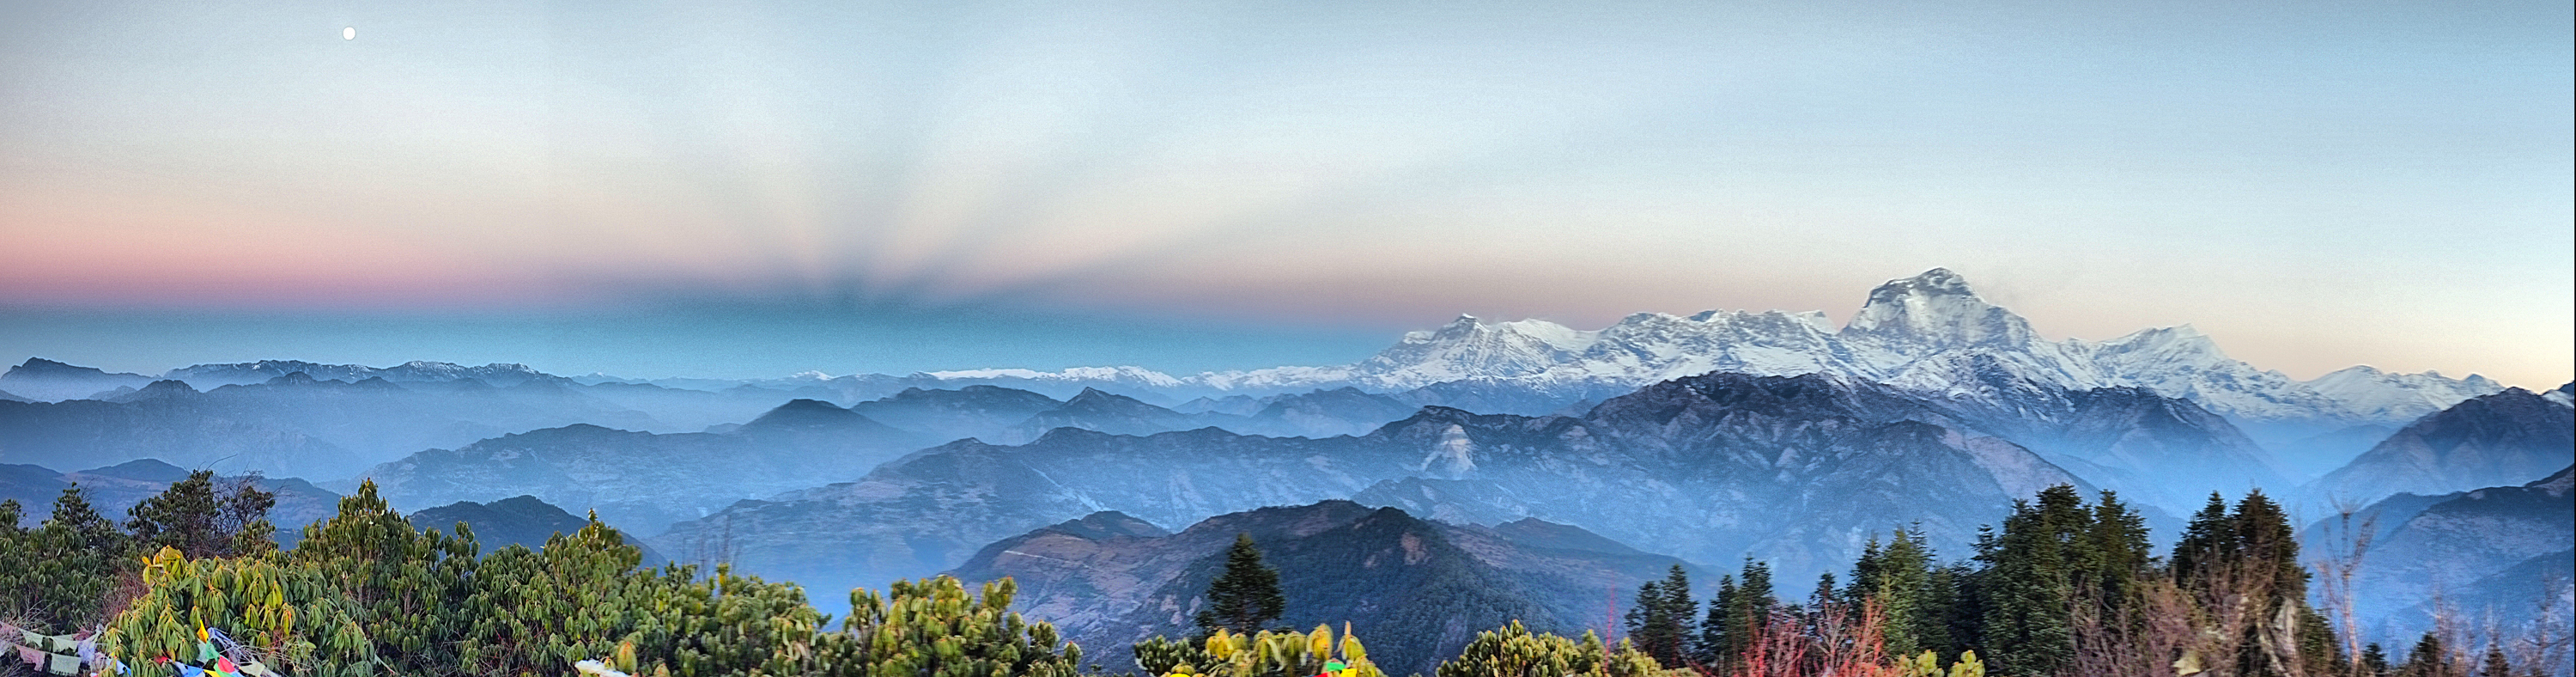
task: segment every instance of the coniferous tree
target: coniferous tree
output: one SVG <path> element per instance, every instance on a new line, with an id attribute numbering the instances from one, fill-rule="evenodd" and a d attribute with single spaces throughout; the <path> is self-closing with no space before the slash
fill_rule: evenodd
<path id="1" fill-rule="evenodd" d="M 1265 625 L 1278 618 L 1284 611 L 1284 596 L 1278 585 L 1278 571 L 1263 564 L 1261 553 L 1248 533 L 1241 533 L 1227 554 L 1227 561 L 1222 572 L 1210 585 L 1205 594 L 1208 604 L 1194 619 L 1204 633 L 1211 633 L 1220 628 L 1239 634 L 1249 635 L 1259 632 Z"/>
<path id="2" fill-rule="evenodd" d="M 2194 515 L 2172 557 L 2174 582 L 2205 604 L 2239 605 L 2234 611 L 2221 615 L 2244 618 L 2232 643 L 2239 649 L 2232 659 L 2238 673 L 2255 677 L 2327 672 L 2343 662 L 2340 647 L 2327 621 L 2306 604 L 2307 573 L 2299 559 L 2299 547 L 2285 511 L 2258 490 L 2250 492 L 2229 511 L 2223 497 L 2213 494 L 2210 504 Z"/>
<path id="3" fill-rule="evenodd" d="M 2224 547 L 2235 542 L 2227 504 L 2222 494 L 2213 491 L 2204 507 L 2191 517 L 2170 558 L 2172 574 L 2188 588 L 2215 574 L 2212 561 Z"/>
<path id="4" fill-rule="evenodd" d="M 2366 644 L 2363 648 L 2358 667 L 2362 674 L 2372 677 L 2377 677 L 2389 674 L 2391 666 L 2385 651 L 2380 644 L 2375 642 Z"/>
<path id="5" fill-rule="evenodd" d="M 1696 650 L 1693 634 L 1690 630 L 1700 609 L 1684 569 L 1676 563 L 1670 567 L 1663 587 L 1660 614 L 1664 623 L 1669 626 L 1670 639 L 1662 651 L 1648 650 L 1666 665 L 1683 665 Z"/>
<path id="6" fill-rule="evenodd" d="M 1625 616 L 1630 639 L 1638 648 L 1665 665 L 1681 665 L 1690 654 L 1689 638 L 1685 630 L 1696 612 L 1696 601 L 1691 595 L 1686 573 L 1677 563 L 1671 567 L 1666 578 L 1641 585 L 1634 605 Z"/>
<path id="7" fill-rule="evenodd" d="M 49 626 L 60 632 L 95 623 L 107 604 L 106 598 L 121 572 L 128 571 L 124 534 L 89 505 L 77 484 L 64 489 L 57 497 L 50 516 L 35 529 L 25 529 L 17 525 L 23 510 L 13 501 L 0 503 L 0 617 Z"/>
<path id="8" fill-rule="evenodd" d="M 2120 607 L 2135 591 L 2138 579 L 2148 571 L 2153 557 L 2143 516 L 2119 501 L 2114 491 L 2105 490 L 2100 492 L 2085 538 L 2087 542 L 2084 552 L 2088 559 L 2078 571 L 2078 584 L 2086 598 L 2112 608 Z"/>
<path id="9" fill-rule="evenodd" d="M 1817 586 L 1811 593 L 1806 604 L 1811 609 L 1822 609 L 1840 606 L 1842 601 L 1839 594 L 1835 577 L 1830 571 L 1820 574 Z"/>
<path id="10" fill-rule="evenodd" d="M 275 494 L 258 489 L 250 478 L 241 480 L 227 492 L 218 488 L 212 471 L 198 470 L 156 495 L 130 508 L 127 526 L 138 543 L 148 550 L 167 546 L 190 558 L 218 557 L 258 553 L 275 548 L 272 540 L 262 544 L 275 529 L 267 523 L 266 514 L 275 504 Z"/>
<path id="11" fill-rule="evenodd" d="M 1727 627 L 1730 611 L 1734 608 L 1735 602 L 1740 593 L 1732 574 L 1722 574 L 1717 591 L 1710 601 L 1699 629 L 1698 652 L 1694 658 L 1702 665 L 1715 668 L 1724 666 L 1733 655 Z"/>
<path id="12" fill-rule="evenodd" d="M 2407 659 L 2394 673 L 2403 677 L 2457 677 L 2452 668 L 2449 651 L 2439 635 L 2433 632 L 2425 632 L 2410 651 Z"/>
<path id="13" fill-rule="evenodd" d="M 1883 641 L 1889 655 L 1910 656 L 1924 650 L 1946 651 L 1949 645 L 1946 612 L 1935 595 L 1931 551 L 1922 535 L 1899 529 L 1883 548 L 1874 537 L 1855 564 L 1852 586 L 1843 597 L 1856 603 L 1875 605 L 1882 618 Z"/>
<path id="14" fill-rule="evenodd" d="M 2491 643 L 2484 658 L 2479 677 L 2513 677 L 2510 662 L 2500 646 Z"/>
<path id="15" fill-rule="evenodd" d="M 1720 599 L 1713 600 L 1701 627 L 1702 652 L 1709 657 L 1707 665 L 1724 675 L 1742 667 L 1745 658 L 1759 640 L 1779 605 L 1772 589 L 1769 566 L 1747 556 L 1737 577 L 1722 577 Z M 1820 581 L 1825 594 L 1831 595 L 1832 578 L 1828 575 Z"/>
<path id="16" fill-rule="evenodd" d="M 1979 655 L 1998 672 L 2019 675 L 2045 675 L 2059 671 L 2073 655 L 2071 605 L 2075 592 L 2074 568 L 2089 559 L 2084 538 L 2092 518 L 2073 486 L 2059 485 L 2041 491 L 2034 501 L 2018 502 L 1998 534 L 1982 543 L 1978 559 L 1986 564 L 1979 587 L 1983 595 Z"/>

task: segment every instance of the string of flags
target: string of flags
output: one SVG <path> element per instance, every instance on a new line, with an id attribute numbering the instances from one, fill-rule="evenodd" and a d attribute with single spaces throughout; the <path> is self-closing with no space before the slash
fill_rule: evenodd
<path id="1" fill-rule="evenodd" d="M 0 655 L 11 653 L 33 671 L 56 675 L 76 675 L 101 673 L 124 674 L 122 665 L 100 654 L 96 642 L 96 631 L 85 630 L 63 635 L 45 635 L 10 624 L 0 622 Z"/>
<path id="2" fill-rule="evenodd" d="M 1323 671 L 1313 677 L 1360 677 L 1361 671 L 1355 667 L 1350 666 L 1339 660 L 1328 660 L 1323 667 Z M 1202 677 L 1183 672 L 1173 672 L 1163 677 Z M 621 673 L 618 677 L 624 677 Z"/>
<path id="3" fill-rule="evenodd" d="M 83 630 L 69 635 L 45 635 L 0 622 L 0 658 L 12 653 L 32 670 L 47 674 L 71 676 L 84 675 L 120 676 L 134 674 L 128 665 L 101 652 L 97 643 L 100 630 Z M 197 645 L 193 655 L 176 658 L 163 656 L 153 659 L 184 677 L 287 677 L 254 659 L 254 652 L 216 628 L 199 628 Z"/>
<path id="4" fill-rule="evenodd" d="M 182 677 L 284 677 L 283 673 L 278 672 L 251 658 L 249 649 L 235 641 L 218 628 L 199 628 L 199 640 L 194 657 L 195 665 L 165 656 L 154 660 L 167 664 Z M 236 655 L 242 658 L 238 661 L 234 660 Z"/>

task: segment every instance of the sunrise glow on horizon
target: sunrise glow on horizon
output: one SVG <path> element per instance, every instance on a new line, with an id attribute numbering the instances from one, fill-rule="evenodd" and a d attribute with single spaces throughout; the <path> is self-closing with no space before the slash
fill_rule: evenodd
<path id="1" fill-rule="evenodd" d="M 2053 337 L 2109 338 L 2147 327 L 2193 324 L 2239 359 L 2304 378 L 2358 363 L 2552 388 L 2576 373 L 2576 76 L 2567 3 L 2402 4 L 2056 3 L 1976 7 L 1862 3 L 1260 5 L 1256 3 L 559 5 L 309 2 L 94 5 L 41 0 L 0 5 L 0 262 L 0 357 L 38 356 L 134 371 L 242 359 L 519 361 L 562 372 L 653 370 L 638 377 L 1127 364 L 1177 371 L 1346 362 L 1461 313 L 1599 328 L 1635 311 L 1822 310 L 1840 322 L 1876 283 L 1946 265 Z M 245 331 L 267 317 L 306 323 L 301 333 Z"/>

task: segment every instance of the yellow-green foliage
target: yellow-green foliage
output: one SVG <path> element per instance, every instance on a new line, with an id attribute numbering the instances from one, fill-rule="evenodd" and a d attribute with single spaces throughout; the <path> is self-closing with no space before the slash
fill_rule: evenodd
<path id="1" fill-rule="evenodd" d="M 606 659 L 623 671 L 691 677 L 722 675 L 802 674 L 823 617 L 794 585 L 738 576 L 721 567 L 711 578 L 696 579 L 693 566 L 663 571 L 637 570 L 640 552 L 595 519 L 577 533 L 552 537 L 541 553 L 512 545 L 481 559 L 472 591 L 450 611 L 462 620 L 453 675 L 569 674 L 580 659 Z"/>
<path id="2" fill-rule="evenodd" d="M 1072 643 L 1061 643 L 1052 624 L 1028 621 L 1008 608 L 1017 588 L 1010 578 L 982 585 L 980 599 L 953 577 L 941 576 L 932 579 L 894 582 L 885 597 L 865 588 L 851 593 L 853 612 L 841 632 L 823 635 L 805 674 L 858 677 L 1070 677 L 1075 674 L 1082 650 Z"/>
<path id="3" fill-rule="evenodd" d="M 1645 677 L 1689 673 L 1684 670 L 1667 671 L 1651 657 L 1623 640 L 1615 650 L 1606 646 L 1599 638 L 1588 630 L 1580 641 L 1552 634 L 1533 634 L 1517 621 L 1503 628 L 1481 633 L 1463 649 L 1456 658 L 1443 662 L 1436 671 L 1438 677 L 1551 677 L 1566 675 L 1580 675 L 1596 677 Z"/>
<path id="4" fill-rule="evenodd" d="M 1155 637 L 1133 646 L 1138 665 L 1150 675 L 1183 674 L 1207 677 L 1308 677 L 1326 672 L 1330 662 L 1342 662 L 1350 677 L 1384 677 L 1383 672 L 1367 659 L 1363 644 L 1346 626 L 1337 639 L 1329 625 L 1318 625 L 1312 632 L 1262 631 L 1248 637 L 1220 629 L 1200 643 L 1192 644 Z"/>
<path id="5" fill-rule="evenodd" d="M 167 547 L 141 564 L 147 591 L 113 619 L 101 643 L 102 650 L 135 668 L 142 677 L 175 675 L 175 669 L 152 660 L 158 657 L 194 658 L 202 627 L 220 628 L 261 655 L 262 663 L 300 676 L 377 675 L 372 641 L 360 622 L 359 608 L 336 587 L 309 569 L 283 567 L 264 560 L 205 559 L 192 561 Z"/>
<path id="6" fill-rule="evenodd" d="M 1945 670 L 1940 665 L 1935 652 L 1927 650 L 1910 659 L 1900 659 L 1895 670 L 1896 677 L 1985 677 L 1986 673 L 1984 666 L 1973 650 L 1963 652 L 1961 656 Z"/>
<path id="7" fill-rule="evenodd" d="M 76 487 L 63 490 L 52 507 L 51 517 L 36 529 L 20 528 L 23 507 L 12 500 L 0 500 L 0 617 L 33 627 L 63 633 L 101 621 L 103 602 L 128 563 L 124 554 L 127 538 L 115 525 L 97 514 Z"/>
<path id="8" fill-rule="evenodd" d="M 378 644 L 378 660 L 406 672 L 432 671 L 457 664 L 454 639 L 467 620 L 453 608 L 477 580 L 477 549 L 471 533 L 458 524 L 458 536 L 451 538 L 436 529 L 420 532 L 378 497 L 373 482 L 366 482 L 352 495 L 341 499 L 336 517 L 305 527 L 303 540 L 283 558 L 288 565 L 310 570 L 346 593 L 365 613 L 368 630 Z"/>
<path id="9" fill-rule="evenodd" d="M 220 629 L 262 653 L 262 662 L 295 675 L 519 676 L 573 674 L 577 661 L 597 659 L 620 671 L 647 677 L 705 677 L 762 675 L 954 677 L 1072 676 L 1081 654 L 1046 623 L 1032 623 L 1007 610 L 1014 589 L 1008 581 L 986 585 L 979 600 L 953 578 L 897 583 L 885 599 L 865 590 L 852 594 L 856 612 L 844 631 L 824 632 L 828 621 L 796 586 L 735 575 L 724 566 L 702 579 L 694 566 L 639 570 L 640 552 L 595 518 L 576 533 L 556 535 L 539 551 L 513 546 L 479 557 L 470 530 L 420 532 L 384 503 L 370 482 L 342 501 L 337 517 L 307 529 L 299 548 L 287 554 L 191 560 L 169 549 L 142 563 L 146 592 L 112 623 L 105 648 L 149 677 L 173 674 L 153 657 L 194 657 L 200 626 Z"/>

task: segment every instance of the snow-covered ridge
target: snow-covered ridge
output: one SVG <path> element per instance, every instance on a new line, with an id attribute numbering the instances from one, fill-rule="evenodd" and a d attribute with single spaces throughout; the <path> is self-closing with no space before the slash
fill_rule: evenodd
<path id="1" fill-rule="evenodd" d="M 944 380 L 976 380 L 1009 379 L 1049 382 L 1123 382 L 1155 387 L 1178 387 L 1187 385 L 1186 381 L 1158 371 L 1132 366 L 1080 367 L 1051 372 L 1010 368 L 924 372 L 919 375 Z"/>
<path id="2" fill-rule="evenodd" d="M 452 381 L 470 378 L 505 387 L 529 381 L 558 378 L 521 364 L 491 364 L 475 367 L 443 362 L 413 361 L 391 367 L 317 363 L 295 360 L 265 360 L 256 362 L 194 365 L 168 371 L 162 378 L 183 381 L 197 388 L 206 389 L 224 385 L 261 383 L 270 379 L 294 373 L 303 373 L 315 379 L 355 382 L 375 378 L 396 382 L 429 382 Z"/>
<path id="3" fill-rule="evenodd" d="M 2433 372 L 2397 375 L 2360 365 L 2305 382 L 2228 357 L 2212 340 L 2189 326 L 2146 329 L 2106 341 L 2042 340 L 2023 318 L 1980 298 L 1960 275 L 1938 268 L 1878 286 L 1848 324 L 1835 329 L 1820 312 L 1709 311 L 1687 317 L 1641 312 L 1599 330 L 1580 330 L 1537 319 L 1490 323 L 1466 315 L 1436 329 L 1408 333 L 1395 345 L 1355 365 L 1212 372 L 1181 378 L 1131 366 L 1058 371 L 982 370 L 929 373 L 943 379 L 1109 380 L 1157 386 L 1255 392 L 1351 386 L 1374 391 L 1397 391 L 1461 380 L 1495 380 L 1570 392 L 1598 386 L 1634 387 L 1715 370 L 1781 376 L 1823 372 L 1955 397 L 1992 397 L 1997 384 L 2017 381 L 2064 388 L 2135 387 L 2195 402 L 2220 414 L 2247 421 L 2297 420 L 2400 424 L 2472 397 L 2500 391 L 2503 386 L 2477 374 L 2458 380 Z"/>

